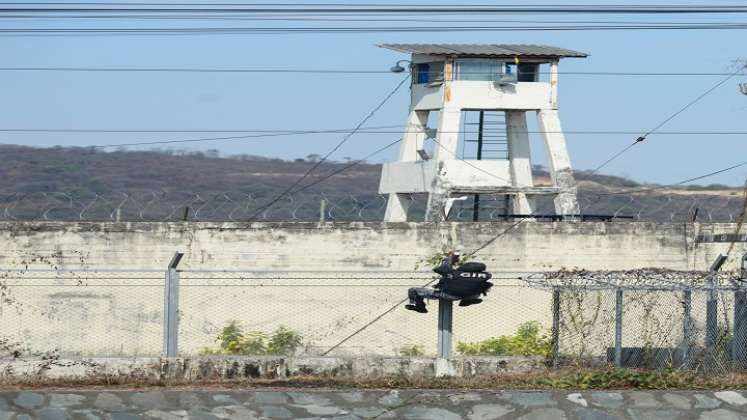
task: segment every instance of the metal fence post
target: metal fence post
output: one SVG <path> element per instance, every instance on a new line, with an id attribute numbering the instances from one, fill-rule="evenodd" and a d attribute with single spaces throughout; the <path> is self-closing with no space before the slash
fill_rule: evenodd
<path id="1" fill-rule="evenodd" d="M 732 357 L 735 363 L 735 367 L 742 369 L 747 368 L 747 349 L 745 346 L 747 343 L 747 291 L 740 289 L 734 292 L 734 330 L 732 342 Z"/>
<path id="2" fill-rule="evenodd" d="M 623 312 L 623 290 L 618 288 L 616 291 L 615 323 L 615 345 L 614 360 L 615 366 L 620 367 L 622 366 L 622 346 Z"/>
<path id="3" fill-rule="evenodd" d="M 706 370 L 711 371 L 717 367 L 717 362 L 716 358 L 717 354 L 718 330 L 718 295 L 716 279 L 716 274 L 724 263 L 727 257 L 721 254 L 712 263 L 707 283 L 709 288 L 708 293 L 708 298 L 706 306 L 706 330 L 705 343 L 706 349 L 705 366 Z"/>
<path id="4" fill-rule="evenodd" d="M 717 295 L 714 286 L 711 284 L 711 288 L 708 292 L 708 299 L 706 305 L 706 332 L 705 336 L 706 356 L 706 366 L 708 370 L 714 370 L 716 363 L 716 348 L 718 333 L 717 310 Z"/>
<path id="5" fill-rule="evenodd" d="M 320 206 L 319 221 L 321 223 L 325 223 L 326 211 L 326 201 L 323 197 L 320 202 Z"/>
<path id="6" fill-rule="evenodd" d="M 163 334 L 164 332 L 163 351 L 164 357 L 176 357 L 178 352 L 178 329 L 179 287 L 179 274 L 177 267 L 184 253 L 176 252 L 168 266 L 165 276 L 164 301 L 164 315 L 163 319 L 164 323 Z"/>
<path id="7" fill-rule="evenodd" d="M 559 364 L 559 349 L 560 345 L 559 340 L 560 318 L 560 289 L 557 287 L 553 289 L 552 308 L 553 313 L 552 328 L 552 367 L 557 368 Z"/>
<path id="8" fill-rule="evenodd" d="M 439 299 L 438 320 L 438 355 L 435 366 L 435 373 L 437 377 L 449 376 L 453 376 L 454 372 L 449 360 L 452 356 L 452 325 L 453 301 L 445 299 Z"/>
<path id="9" fill-rule="evenodd" d="M 438 357 L 447 359 L 452 357 L 452 329 L 453 325 L 452 321 L 453 307 L 453 303 L 451 300 L 443 299 L 439 299 L 438 320 Z"/>
<path id="10" fill-rule="evenodd" d="M 682 368 L 688 368 L 690 364 L 690 351 L 692 331 L 692 291 L 688 289 L 684 291 L 683 302 L 683 328 L 682 351 Z"/>
<path id="11" fill-rule="evenodd" d="M 732 357 L 735 363 L 735 367 L 739 369 L 747 369 L 747 290 L 741 287 L 734 292 L 734 330 L 732 344 Z M 742 257 L 741 266 L 742 273 L 740 277 L 744 278 L 747 267 L 747 253 Z"/>

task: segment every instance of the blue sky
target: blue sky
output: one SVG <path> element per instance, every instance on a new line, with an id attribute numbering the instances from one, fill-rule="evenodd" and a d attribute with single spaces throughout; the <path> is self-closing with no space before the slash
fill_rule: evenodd
<path id="1" fill-rule="evenodd" d="M 0 37 L 2 67 L 153 67 L 387 69 L 405 55 L 375 47 L 384 42 L 537 43 L 559 46 L 590 53 L 590 58 L 563 60 L 559 71 L 684 72 L 733 72 L 733 60 L 747 57 L 744 30 L 699 31 L 647 31 L 358 34 L 146 36 L 48 37 Z M 320 129 L 353 127 L 400 81 L 401 74 L 346 75 L 314 74 L 239 74 L 0 72 L 0 128 L 231 129 Z M 619 130 L 645 132 L 717 82 L 723 76 L 671 77 L 627 77 L 560 75 L 560 111 L 564 130 Z M 740 162 L 747 156 L 747 136 L 655 135 L 603 169 L 602 173 L 628 176 L 638 181 L 671 183 Z M 747 81 L 742 75 L 731 80 L 663 127 L 662 131 L 687 130 L 747 131 L 747 96 L 740 94 L 737 83 Z M 323 154 L 341 139 L 341 134 L 320 135 L 193 143 L 178 148 L 193 150 L 219 149 L 224 154 L 244 153 L 283 158 L 302 157 L 312 153 Z M 0 142 L 36 146 L 64 146 L 210 137 L 204 134 L 84 134 L 0 133 Z M 591 169 L 634 140 L 635 135 L 590 135 L 566 134 L 574 168 Z M 355 135 L 333 158 L 360 157 L 400 137 L 395 134 Z M 368 123 L 372 127 L 404 124 L 410 94 L 404 88 Z M 747 167 L 707 179 L 706 183 L 742 184 L 747 176 Z M 538 139 L 533 139 L 534 160 L 541 165 L 544 159 Z M 745 16 L 696 18 L 701 21 L 738 21 Z M 377 156 L 375 162 L 393 158 L 397 150 Z M 5 22 L 6 27 L 29 25 L 24 23 Z"/>

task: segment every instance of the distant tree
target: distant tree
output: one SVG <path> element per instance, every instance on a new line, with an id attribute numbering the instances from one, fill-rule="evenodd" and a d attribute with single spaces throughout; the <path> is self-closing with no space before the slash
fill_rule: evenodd
<path id="1" fill-rule="evenodd" d="M 310 154 L 306 156 L 306 161 L 310 162 L 315 163 L 321 160 L 321 156 L 318 154 Z"/>

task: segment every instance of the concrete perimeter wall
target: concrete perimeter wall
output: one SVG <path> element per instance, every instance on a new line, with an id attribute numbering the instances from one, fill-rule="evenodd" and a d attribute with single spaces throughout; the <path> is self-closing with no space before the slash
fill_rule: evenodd
<path id="1" fill-rule="evenodd" d="M 577 268 L 607 270 L 655 267 L 679 270 L 703 270 L 736 239 L 732 256 L 743 254 L 746 235 L 735 233 L 736 224 L 565 223 L 446 223 L 441 225 L 421 223 L 344 223 L 340 224 L 262 223 L 0 223 L 0 270 L 21 269 L 21 274 L 5 271 L 0 281 L 0 319 L 0 339 L 8 339 L 26 351 L 41 352 L 57 348 L 63 355 L 159 355 L 162 347 L 163 272 L 175 251 L 185 252 L 180 293 L 180 353 L 193 356 L 206 347 L 216 347 L 216 334 L 231 320 L 240 320 L 247 329 L 269 332 L 284 324 L 304 334 L 304 354 L 318 355 L 404 299 L 408 287 L 421 284 L 430 276 L 425 259 L 444 249 L 457 248 L 466 253 L 485 245 L 475 258 L 488 264 L 496 285 L 483 304 L 455 310 L 455 341 L 476 341 L 513 332 L 524 321 L 539 321 L 546 329 L 551 325 L 550 292 L 524 287 L 516 280 L 518 273 Z M 435 307 L 425 316 L 398 308 L 341 346 L 335 354 L 396 354 L 402 346 L 421 345 L 427 354 L 435 354 L 436 318 Z M 209 274 L 191 270 L 307 270 L 336 272 L 329 275 Z M 156 269 L 150 273 L 94 273 L 90 271 L 69 275 L 33 271 L 38 269 L 99 270 Z M 729 268 L 737 266 L 740 258 L 730 258 Z"/>
<path id="2" fill-rule="evenodd" d="M 428 223 L 330 223 L 321 225 L 313 223 L 126 223 L 2 222 L 0 226 L 0 268 L 86 268 L 163 269 L 175 251 L 186 252 L 180 269 L 357 270 L 375 269 L 413 270 L 419 261 L 443 249 L 454 247 L 468 253 L 507 231 L 475 255 L 495 271 L 552 270 L 561 268 L 616 269 L 655 267 L 683 270 L 706 269 L 717 254 L 728 250 L 731 239 L 738 241 L 733 252 L 741 254 L 744 250 L 745 234 L 735 234 L 736 224 L 684 224 L 563 222 L 551 223 L 523 223 L 512 228 L 513 223 L 446 223 L 439 225 Z"/>

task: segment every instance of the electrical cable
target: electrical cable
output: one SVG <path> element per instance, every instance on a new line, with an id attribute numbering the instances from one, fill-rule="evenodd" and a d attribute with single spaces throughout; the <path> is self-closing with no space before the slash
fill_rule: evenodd
<path id="1" fill-rule="evenodd" d="M 353 75 L 380 74 L 392 74 L 390 70 L 345 69 L 341 70 L 333 69 L 294 69 L 272 68 L 243 68 L 231 69 L 209 68 L 115 68 L 93 67 L 0 67 L 0 71 L 15 72 L 19 71 L 40 72 L 122 72 L 145 73 L 149 72 L 164 73 L 247 73 L 253 74 L 258 73 L 281 74 L 289 73 L 326 74 L 349 74 Z M 666 77 L 679 76 L 727 76 L 732 73 L 704 72 L 603 72 L 599 71 L 565 72 L 560 71 L 558 75 L 601 76 L 662 76 Z M 479 72 L 461 72 L 465 74 L 484 74 Z M 550 74 L 550 72 L 539 72 L 539 74 Z"/>
<path id="2" fill-rule="evenodd" d="M 673 184 L 659 186 L 647 188 L 624 191 L 605 193 L 598 193 L 591 191 L 588 193 L 600 196 L 605 196 L 625 194 L 630 194 L 644 192 L 655 191 L 655 190 L 672 188 L 674 186 L 683 185 L 695 181 L 707 178 L 719 174 L 730 171 L 737 168 L 742 167 L 747 165 L 747 161 L 745 161 L 712 172 L 683 180 Z"/>
<path id="3" fill-rule="evenodd" d="M 360 33 L 405 33 L 456 32 L 515 32 L 538 31 L 591 31 L 614 30 L 740 30 L 747 29 L 747 22 L 743 23 L 713 24 L 676 24 L 646 25 L 581 25 L 529 26 L 525 25 L 517 26 L 399 26 L 377 27 L 184 27 L 162 28 L 9 28 L 0 28 L 0 36 L 101 36 L 124 35 L 205 35 L 258 34 L 262 35 L 277 34 L 312 34 L 321 33 L 325 34 Z"/>
<path id="4" fill-rule="evenodd" d="M 689 108 L 732 78 L 743 71 L 747 66 L 742 66 L 735 72 L 731 73 L 726 77 L 708 89 L 666 118 L 656 126 L 637 138 L 636 137 L 635 141 L 610 157 L 591 171 L 592 174 L 597 172 L 617 158 L 628 151 L 636 145 L 646 140 L 647 137 Z"/>
<path id="5" fill-rule="evenodd" d="M 0 132 L 12 133 L 263 133 L 294 134 L 343 133 L 351 131 L 353 129 L 299 129 L 295 130 L 275 129 L 109 129 L 61 128 L 0 128 Z M 637 134 L 642 131 L 624 130 L 549 130 L 545 131 L 537 130 L 529 130 L 527 131 L 514 131 L 520 134 L 538 134 L 557 133 L 587 135 L 597 135 L 601 134 L 620 135 Z M 652 134 L 663 135 L 701 135 L 716 136 L 747 135 L 747 131 L 718 131 L 696 130 L 680 130 L 676 131 L 660 131 Z M 406 134 L 421 131 L 408 131 L 398 130 L 394 131 L 389 129 L 405 126 L 390 125 L 384 126 L 361 128 L 357 134 Z M 442 133 L 469 134 L 475 134 L 477 131 L 463 130 L 456 131 L 442 131 Z M 78 147 L 90 147 L 84 145 Z"/>
<path id="6" fill-rule="evenodd" d="M 473 256 L 485 248 L 510 231 L 517 227 L 521 224 L 530 219 L 526 218 L 523 218 L 513 224 L 476 248 L 471 252 L 464 256 Z"/>
<path id="7" fill-rule="evenodd" d="M 399 307 L 404 303 L 409 300 L 409 296 L 399 301 L 382 313 L 378 315 L 358 329 L 344 338 L 340 341 L 325 351 L 321 356 L 325 356 L 369 327 Z M 528 219 L 520 219 L 494 237 L 487 241 L 465 256 L 472 256 L 486 247 Z M 427 287 L 439 279 L 435 278 L 420 286 L 423 287 Z M 433 139 L 440 147 L 444 148 L 440 143 Z"/>
<path id="8" fill-rule="evenodd" d="M 547 4 L 537 5 L 487 5 L 483 4 L 463 5 L 450 5 L 414 4 L 404 5 L 375 3 L 352 5 L 328 3 L 324 4 L 284 3 L 245 3 L 241 4 L 229 3 L 216 4 L 206 3 L 44 3 L 18 3 L 0 3 L 0 12 L 49 13 L 73 13 L 100 12 L 117 13 L 126 12 L 159 13 L 171 12 L 186 13 L 281 13 L 311 14 L 328 13 L 354 13 L 361 14 L 380 13 L 395 14 L 410 13 L 423 14 L 446 13 L 474 14 L 497 13 L 506 14 L 510 13 L 521 14 L 531 13 L 540 14 L 562 13 L 567 14 L 723 14 L 742 13 L 747 11 L 747 6 L 725 5 L 618 5 L 551 5 Z M 30 6 L 50 6 L 48 7 L 28 7 Z M 78 7 L 89 5 L 97 7 Z"/>
<path id="9" fill-rule="evenodd" d="M 395 93 L 410 79 L 409 74 L 396 85 L 394 89 L 387 94 L 384 99 L 377 104 L 358 124 L 351 132 L 347 134 L 326 154 L 312 166 L 296 181 L 273 199 L 266 205 L 261 207 L 249 216 L 248 220 L 252 220 L 258 215 L 275 204 L 294 189 L 316 169 L 353 136 L 369 119 L 373 117 L 378 110 L 382 108 Z"/>
<path id="10" fill-rule="evenodd" d="M 313 17 L 297 16 L 287 14 L 273 15 L 265 15 L 258 17 L 231 16 L 222 14 L 190 15 L 179 14 L 169 15 L 162 14 L 150 15 L 131 14 L 97 15 L 88 13 L 79 15 L 66 14 L 62 15 L 34 15 L 12 14 L 0 14 L 0 19 L 7 20 L 27 21 L 35 19 L 40 21 L 61 20 L 125 20 L 129 21 L 140 20 L 149 20 L 232 21 L 272 22 L 276 21 L 289 22 L 312 22 L 377 23 L 381 22 L 394 23 L 438 23 L 443 24 L 470 23 L 474 24 L 483 23 L 545 24 L 578 24 L 598 25 L 605 24 L 628 25 L 683 25 L 695 24 L 704 25 L 737 24 L 741 22 L 717 21 L 655 21 L 587 20 L 536 20 L 514 19 L 457 19 L 453 18 L 437 19 L 429 19 L 404 17 L 386 18 L 382 17 L 373 18 L 346 17 L 338 15 L 317 15 Z"/>
<path id="11" fill-rule="evenodd" d="M 388 144 L 349 164 L 324 176 L 323 177 L 303 186 L 297 190 L 290 193 L 291 194 L 295 194 L 306 190 L 336 175 L 362 163 L 381 152 L 388 149 L 394 145 L 402 141 L 401 138 L 397 140 Z"/>
<path id="12" fill-rule="evenodd" d="M 352 333 L 345 337 L 340 341 L 325 351 L 321 356 L 325 356 L 369 327 L 399 307 L 404 303 L 409 300 L 409 297 L 399 301 L 394 305 L 375 317 L 374 318 Z M 472 256 L 492 243 L 528 219 L 521 219 L 510 226 L 480 246 L 470 253 L 464 256 Z M 439 279 L 435 278 L 420 286 L 423 287 L 427 287 Z"/>
<path id="13" fill-rule="evenodd" d="M 232 140 L 258 138 L 301 135 L 317 134 L 354 132 L 348 129 L 334 129 L 330 130 L 312 130 L 290 131 L 282 131 L 270 133 L 253 134 L 238 136 L 212 137 L 189 139 L 165 140 L 151 141 L 135 142 L 112 144 L 105 144 L 77 146 L 83 148 L 92 148 L 97 149 L 102 148 L 123 147 L 142 146 L 149 145 L 170 144 L 213 141 Z M 15 150 L 15 152 L 27 152 L 24 150 Z M 7 151 L 2 153 L 5 155 L 13 151 Z"/>
<path id="14" fill-rule="evenodd" d="M 444 151 L 449 153 L 453 155 L 455 160 L 458 160 L 463 162 L 474 169 L 490 176 L 508 184 L 517 187 L 531 187 L 524 185 L 513 185 L 513 181 L 503 178 L 473 164 L 470 161 L 463 158 L 459 157 L 457 153 L 449 150 L 434 138 L 432 138 L 435 144 Z"/>

